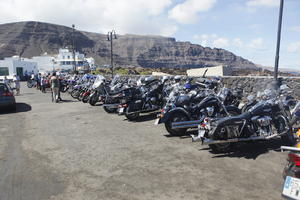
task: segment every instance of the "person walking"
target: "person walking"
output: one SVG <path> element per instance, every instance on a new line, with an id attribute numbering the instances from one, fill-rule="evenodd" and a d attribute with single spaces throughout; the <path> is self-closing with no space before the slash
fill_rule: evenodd
<path id="1" fill-rule="evenodd" d="M 13 81 L 15 85 L 16 93 L 17 91 L 16 95 L 19 95 L 20 93 L 20 80 L 19 75 L 18 77 L 15 73 L 13 76 Z"/>
<path id="2" fill-rule="evenodd" d="M 51 75 L 50 81 L 52 92 L 52 102 L 56 102 L 57 104 L 58 100 L 58 96 L 59 86 L 59 81 L 57 75 L 56 77 L 56 72 L 53 72 L 52 77 Z"/>

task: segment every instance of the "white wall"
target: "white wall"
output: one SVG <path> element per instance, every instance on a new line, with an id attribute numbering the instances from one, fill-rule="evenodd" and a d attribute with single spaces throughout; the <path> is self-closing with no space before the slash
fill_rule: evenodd
<path id="1" fill-rule="evenodd" d="M 45 72 L 52 71 L 54 66 L 53 60 L 54 62 L 55 58 L 51 56 L 35 56 L 30 59 L 26 59 L 26 61 L 35 62 L 37 63 L 38 70 L 41 72 Z"/>
<path id="2" fill-rule="evenodd" d="M 12 60 L 0 60 L 0 67 L 5 67 L 5 68 L 7 67 L 9 71 L 9 75 L 8 77 L 9 79 L 12 78 L 12 77 L 15 72 L 13 67 L 13 63 Z M 0 79 L 3 80 L 4 76 L 0 76 Z"/>
<path id="3" fill-rule="evenodd" d="M 8 67 L 9 71 L 9 75 L 8 78 L 11 79 L 12 79 L 13 74 L 17 74 L 17 72 L 16 68 L 19 67 L 23 68 L 23 76 L 27 70 L 28 74 L 33 72 L 36 73 L 38 72 L 37 63 L 33 62 L 23 61 L 25 60 L 20 60 L 20 59 L 16 57 L 12 57 L 10 58 L 5 58 L 4 60 L 0 60 L 0 67 Z M 1 76 L 0 79 L 3 79 L 4 76 Z"/>
<path id="4" fill-rule="evenodd" d="M 205 68 L 201 68 L 191 69 L 187 70 L 187 75 L 190 76 L 202 76 L 207 68 L 207 71 L 206 76 L 230 76 L 231 74 L 231 72 L 230 67 L 226 67 L 221 65 L 220 66 L 210 67 Z"/>

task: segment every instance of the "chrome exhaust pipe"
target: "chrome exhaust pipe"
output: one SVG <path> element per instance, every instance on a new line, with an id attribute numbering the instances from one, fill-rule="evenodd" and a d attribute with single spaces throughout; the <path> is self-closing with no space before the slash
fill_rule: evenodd
<path id="1" fill-rule="evenodd" d="M 266 138 L 262 136 L 256 136 L 258 137 L 244 138 L 236 138 L 224 140 L 214 140 L 205 138 L 202 143 L 203 144 L 207 145 L 214 144 L 230 143 L 239 142 L 252 141 L 259 140 L 263 140 Z"/>
<path id="2" fill-rule="evenodd" d="M 172 127 L 171 127 L 172 129 L 181 128 L 191 128 L 198 127 L 198 125 L 203 121 L 201 120 L 196 120 L 192 121 L 188 121 L 178 122 L 174 122 L 172 123 Z"/>

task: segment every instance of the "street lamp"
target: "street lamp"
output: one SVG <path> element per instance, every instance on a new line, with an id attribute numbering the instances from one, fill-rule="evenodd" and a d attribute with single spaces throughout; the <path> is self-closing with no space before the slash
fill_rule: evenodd
<path id="1" fill-rule="evenodd" d="M 76 71 L 76 66 L 75 51 L 75 41 L 74 36 L 75 30 L 75 26 L 76 25 L 72 24 L 72 47 L 73 61 L 73 70 L 75 74 L 77 70 Z"/>
<path id="2" fill-rule="evenodd" d="M 117 39 L 116 34 L 114 30 L 110 31 L 112 32 L 108 32 L 107 36 L 107 40 L 110 41 L 111 45 L 111 64 L 112 78 L 114 77 L 114 73 L 113 60 L 113 39 Z"/>
<path id="3" fill-rule="evenodd" d="M 283 6 L 284 2 L 285 1 L 281 0 L 280 1 L 279 17 L 278 24 L 277 40 L 276 53 L 275 60 L 274 71 L 274 75 L 275 83 L 277 87 L 279 86 L 278 79 L 278 72 L 279 56 L 280 47 L 281 33 L 282 20 L 283 10 Z"/>

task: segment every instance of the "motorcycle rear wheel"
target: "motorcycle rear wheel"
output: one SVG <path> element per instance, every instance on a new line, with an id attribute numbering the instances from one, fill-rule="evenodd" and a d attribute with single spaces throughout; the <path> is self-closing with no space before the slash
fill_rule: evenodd
<path id="1" fill-rule="evenodd" d="M 172 129 L 172 123 L 175 122 L 187 121 L 188 120 L 187 116 L 182 113 L 176 113 L 172 115 L 171 115 L 165 123 L 165 127 L 169 134 L 173 136 L 177 136 L 184 135 L 186 133 L 187 129 L 185 128 L 176 129 Z"/>
<path id="2" fill-rule="evenodd" d="M 108 113 L 115 113 L 117 110 L 117 108 L 111 108 L 108 106 L 103 106 L 104 110 Z"/>
<path id="3" fill-rule="evenodd" d="M 130 113 L 132 114 L 126 113 L 125 116 L 129 121 L 133 121 L 139 118 L 139 112 L 135 112 L 137 113 Z"/>

